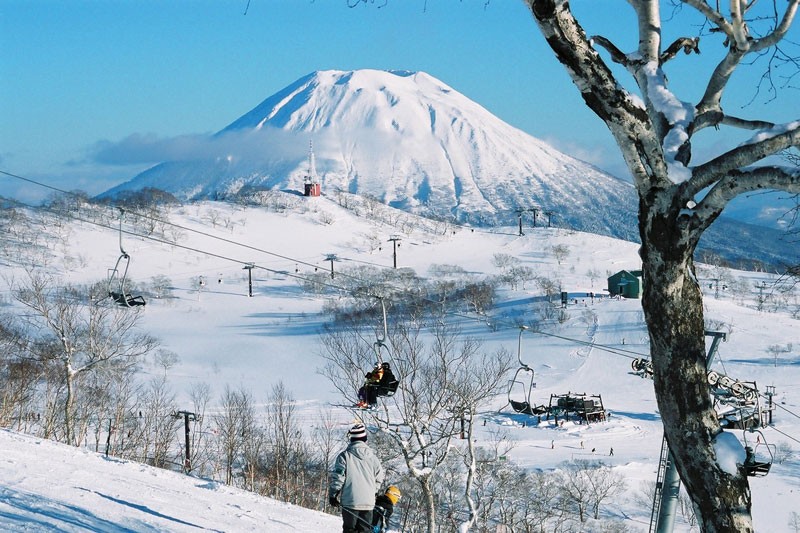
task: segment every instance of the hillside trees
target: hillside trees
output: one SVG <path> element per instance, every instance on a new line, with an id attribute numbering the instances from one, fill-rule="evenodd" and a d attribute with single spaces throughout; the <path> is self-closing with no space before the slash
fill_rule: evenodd
<path id="1" fill-rule="evenodd" d="M 78 403 L 106 393 L 116 380 L 124 380 L 128 378 L 141 358 L 155 350 L 158 344 L 154 338 L 137 330 L 139 310 L 92 303 L 87 295 L 77 288 L 69 285 L 56 286 L 55 281 L 47 276 L 29 272 L 28 279 L 14 289 L 14 298 L 31 312 L 20 316 L 28 341 L 26 353 L 29 359 L 43 366 L 47 384 L 45 394 L 51 399 L 44 404 L 50 406 L 60 405 L 60 416 L 56 409 L 48 409 L 43 416 L 43 429 L 46 437 L 55 436 L 61 441 L 79 446 L 84 435 L 76 429 L 80 426 L 85 428 L 87 418 L 92 416 L 91 403 Z"/>
<path id="2" fill-rule="evenodd" d="M 400 460 L 421 491 L 428 532 L 437 531 L 437 504 L 434 490 L 437 473 L 453 453 L 460 453 L 467 468 L 467 479 L 471 478 L 477 466 L 471 437 L 472 425 L 479 407 L 496 395 L 506 383 L 506 375 L 513 361 L 508 352 L 483 353 L 479 342 L 472 339 L 460 339 L 458 330 L 431 313 L 408 316 L 401 324 L 395 324 L 386 340 L 388 351 L 378 346 L 384 360 L 389 360 L 396 376 L 400 377 L 401 385 L 393 396 L 382 399 L 379 409 L 363 412 L 372 425 L 379 428 L 381 439 L 388 442 L 389 457 Z M 375 363 L 376 354 L 371 337 L 373 329 L 364 321 L 353 321 L 330 328 L 322 338 L 323 349 L 322 356 L 327 362 L 324 372 L 346 400 L 352 402 L 367 370 Z M 472 525 L 476 518 L 476 507 L 471 498 L 470 484 L 465 482 L 464 503 L 470 513 L 467 523 Z M 457 445 L 463 435 L 465 446 Z"/>
<path id="3" fill-rule="evenodd" d="M 14 427 L 18 430 L 24 430 L 36 411 L 34 404 L 35 400 L 34 389 L 36 383 L 41 379 L 43 372 L 42 366 L 36 362 L 24 357 L 27 343 L 24 333 L 17 325 L 10 314 L 2 314 L 0 320 L 0 427 Z"/>
<path id="4" fill-rule="evenodd" d="M 589 108 L 606 124 L 617 143 L 631 173 L 640 200 L 639 225 L 644 277 L 643 305 L 650 337 L 657 400 L 669 446 L 704 531 L 752 531 L 751 498 L 747 479 L 743 472 L 726 472 L 717 463 L 713 444 L 721 429 L 707 393 L 702 295 L 695 276 L 694 253 L 699 239 L 733 198 L 750 191 L 768 189 L 800 192 L 800 171 L 766 161 L 769 156 L 800 146 L 800 121 L 791 116 L 785 125 L 741 117 L 726 112 L 721 103 L 739 67 L 760 57 L 768 62 L 762 81 L 774 87 L 775 68 L 782 62 L 796 67 L 798 59 L 787 55 L 781 45 L 795 17 L 800 0 L 781 2 L 747 2 L 711 3 L 700 0 L 673 0 L 672 5 L 698 16 L 697 25 L 681 30 L 699 32 L 713 41 L 703 52 L 722 51 L 709 72 L 693 67 L 693 76 L 705 89 L 694 103 L 680 100 L 669 84 L 666 68 L 680 51 L 699 53 L 700 35 L 685 35 L 671 42 L 663 42 L 664 22 L 680 19 L 661 17 L 659 0 L 631 0 L 639 26 L 631 29 L 638 47 L 622 51 L 614 41 L 625 42 L 624 27 L 614 36 L 588 36 L 566 0 L 526 0 L 534 20 L 559 62 L 563 65 Z M 708 160 L 694 161 L 692 147 L 700 132 L 710 135 L 722 128 L 753 132 L 752 138 L 742 143 L 735 142 Z M 617 64 L 626 77 L 616 75 L 605 58 Z"/>

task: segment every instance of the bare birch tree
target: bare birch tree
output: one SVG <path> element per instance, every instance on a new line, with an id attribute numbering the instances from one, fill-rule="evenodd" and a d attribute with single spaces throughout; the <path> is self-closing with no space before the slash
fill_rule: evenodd
<path id="1" fill-rule="evenodd" d="M 220 411 L 212 415 L 216 432 L 218 449 L 217 454 L 224 470 L 224 477 L 226 485 L 234 485 L 235 475 L 239 469 L 248 469 L 243 456 L 247 439 L 254 429 L 254 414 L 253 401 L 250 393 L 243 389 L 233 390 L 230 386 L 226 386 L 221 399 Z"/>
<path id="2" fill-rule="evenodd" d="M 86 294 L 71 286 L 57 287 L 51 278 L 30 272 L 27 282 L 15 288 L 14 295 L 17 300 L 32 312 L 22 317 L 29 328 L 29 333 L 39 340 L 34 346 L 40 346 L 41 350 L 34 348 L 32 355 L 39 360 L 58 369 L 65 392 L 62 405 L 63 429 L 63 441 L 78 446 L 80 436 L 76 430 L 76 403 L 79 386 L 79 378 L 94 372 L 110 372 L 123 373 L 131 371 L 142 357 L 154 350 L 158 344 L 154 338 L 137 330 L 139 310 L 121 308 L 109 305 L 97 305 L 90 302 Z"/>
<path id="3" fill-rule="evenodd" d="M 382 437 L 390 442 L 392 451 L 404 464 L 409 474 L 419 484 L 426 513 L 425 522 L 430 533 L 437 531 L 436 500 L 432 479 L 456 448 L 460 448 L 471 477 L 476 467 L 475 454 L 471 439 L 467 438 L 465 446 L 457 446 L 461 434 L 469 438 L 477 410 L 505 384 L 513 358 L 504 350 L 490 354 L 481 352 L 481 344 L 473 339 L 460 339 L 458 328 L 428 316 L 392 328 L 389 341 L 392 368 L 402 383 L 395 394 L 381 401 L 380 408 L 364 412 L 363 417 L 380 430 Z M 323 356 L 328 362 L 325 373 L 346 398 L 351 398 L 363 378 L 364 362 L 374 362 L 369 356 L 375 356 L 363 331 L 354 325 L 347 329 L 330 330 L 323 340 Z M 475 521 L 475 508 L 467 486 L 463 501 L 469 512 L 469 524 Z"/>
<path id="4" fill-rule="evenodd" d="M 699 239 L 733 198 L 750 191 L 769 189 L 800 192 L 799 169 L 776 165 L 764 159 L 800 145 L 800 121 L 790 116 L 784 125 L 734 115 L 723 109 L 723 99 L 739 67 L 760 57 L 767 61 L 765 79 L 770 83 L 777 63 L 785 62 L 796 67 L 798 59 L 787 56 L 781 47 L 795 17 L 800 1 L 768 2 L 733 0 L 726 3 L 701 0 L 672 0 L 671 5 L 696 13 L 699 25 L 676 30 L 698 32 L 666 43 L 662 39 L 669 17 L 662 17 L 660 7 L 669 3 L 656 0 L 628 0 L 639 24 L 629 29 L 636 35 L 636 48 L 622 51 L 610 37 L 623 41 L 625 27 L 613 36 L 587 35 L 566 0 L 525 0 L 542 34 L 581 94 L 587 106 L 606 124 L 623 154 L 640 200 L 639 225 L 644 277 L 643 305 L 650 337 L 656 396 L 667 439 L 683 482 L 696 508 L 702 531 L 753 531 L 749 484 L 743 471 L 728 472 L 717 463 L 713 444 L 721 429 L 710 400 L 706 380 L 704 326 L 702 296 L 696 277 L 693 255 Z M 666 68 L 679 52 L 698 53 L 701 32 L 721 51 L 709 71 L 694 70 L 697 82 L 706 88 L 696 102 L 682 101 L 669 85 Z M 732 143 L 707 161 L 692 161 L 692 147 L 698 132 L 713 134 L 723 128 L 754 132 L 750 141 Z M 621 66 L 630 79 L 618 79 L 606 59 Z M 713 53 L 714 49 L 707 45 L 703 51 Z"/>

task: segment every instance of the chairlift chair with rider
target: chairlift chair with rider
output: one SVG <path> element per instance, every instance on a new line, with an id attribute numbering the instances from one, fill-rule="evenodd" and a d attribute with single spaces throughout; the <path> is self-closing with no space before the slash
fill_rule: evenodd
<path id="1" fill-rule="evenodd" d="M 767 443 L 763 433 L 759 430 L 754 430 L 744 431 L 744 444 L 746 455 L 745 460 L 741 467 L 745 474 L 752 477 L 762 477 L 768 474 L 774 460 L 776 445 Z M 752 443 L 752 435 L 749 442 L 747 436 L 748 432 L 758 434 L 755 444 Z"/>
<path id="2" fill-rule="evenodd" d="M 376 361 L 376 369 L 380 368 L 382 378 L 376 383 L 365 383 L 366 397 L 374 399 L 381 396 L 389 397 L 395 394 L 399 386 L 399 380 L 392 370 L 390 362 L 391 356 L 386 341 L 388 335 L 387 314 L 385 304 L 382 298 L 379 298 L 382 308 L 382 323 L 383 329 L 382 333 L 376 333 L 377 341 L 372 345 L 375 351 Z"/>

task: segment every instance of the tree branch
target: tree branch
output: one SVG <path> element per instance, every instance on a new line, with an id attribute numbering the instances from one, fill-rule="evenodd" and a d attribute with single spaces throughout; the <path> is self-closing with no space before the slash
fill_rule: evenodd
<path id="1" fill-rule="evenodd" d="M 705 0 L 681 0 L 686 4 L 694 8 L 727 36 L 725 44 L 729 47 L 728 53 L 719 63 L 710 77 L 706 90 L 697 107 L 699 115 L 709 111 L 721 110 L 720 104 L 724 90 L 731 76 L 742 60 L 748 54 L 762 51 L 777 44 L 785 35 L 791 26 L 800 4 L 800 0 L 790 0 L 782 16 L 778 22 L 778 14 L 773 15 L 776 21 L 775 30 L 760 39 L 755 39 L 749 33 L 739 8 L 739 2 L 731 1 L 731 22 L 728 22 L 720 12 L 711 8 Z M 751 8 L 752 4 L 745 9 Z"/>
<path id="2" fill-rule="evenodd" d="M 704 16 L 730 39 L 733 39 L 734 31 L 732 26 L 718 10 L 714 10 L 705 0 L 681 0 L 686 4 L 694 8 Z"/>
<path id="3" fill-rule="evenodd" d="M 793 146 L 796 147 L 800 146 L 800 121 L 796 121 L 787 126 L 777 126 L 773 129 L 785 128 L 785 131 L 766 136 L 764 138 L 743 144 L 705 163 L 694 168 L 691 186 L 692 194 L 696 194 L 720 179 L 720 177 L 761 161 L 765 158 Z"/>
<path id="4" fill-rule="evenodd" d="M 700 55 L 699 44 L 699 37 L 690 38 L 688 37 L 681 37 L 672 43 L 660 56 L 659 61 L 662 65 L 676 56 L 678 52 L 682 49 L 686 55 L 688 55 L 693 52 Z"/>
<path id="5" fill-rule="evenodd" d="M 630 62 L 627 55 L 625 54 L 615 45 L 608 39 L 599 35 L 597 35 L 590 38 L 590 43 L 596 43 L 608 51 L 613 61 L 626 67 L 628 67 Z"/>
<path id="6" fill-rule="evenodd" d="M 580 92 L 587 106 L 608 126 L 618 145 L 629 149 L 623 149 L 623 155 L 635 179 L 644 179 L 655 174 L 649 169 L 649 163 L 641 159 L 641 151 L 660 152 L 660 147 L 651 142 L 650 123 L 647 113 L 617 81 L 611 71 L 591 45 L 584 31 L 571 12 L 567 0 L 527 0 L 538 26 L 557 58 L 564 66 L 571 79 Z"/>
<path id="7" fill-rule="evenodd" d="M 759 51 L 773 46 L 783 39 L 791 26 L 800 4 L 800 0 L 790 0 L 781 20 L 777 25 L 774 31 L 764 37 L 755 40 L 751 45 L 751 50 L 755 51 Z"/>
<path id="8" fill-rule="evenodd" d="M 728 173 L 714 185 L 694 210 L 700 219 L 713 221 L 716 217 L 732 199 L 744 193 L 761 190 L 779 190 L 796 193 L 800 191 L 800 169 L 790 170 L 782 167 L 770 166 L 766 166 L 745 170 L 735 170 Z"/>
<path id="9" fill-rule="evenodd" d="M 727 115 L 720 110 L 709 110 L 697 116 L 694 123 L 692 132 L 695 133 L 707 127 L 716 127 L 721 124 L 732 127 L 749 130 L 766 130 L 774 127 L 775 123 L 759 120 L 750 120 Z"/>

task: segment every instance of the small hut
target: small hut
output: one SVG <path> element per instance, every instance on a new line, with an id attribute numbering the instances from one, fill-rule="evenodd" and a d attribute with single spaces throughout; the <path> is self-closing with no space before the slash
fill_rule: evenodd
<path id="1" fill-rule="evenodd" d="M 642 288 L 643 274 L 641 270 L 621 270 L 608 278 L 608 291 L 611 296 L 619 295 L 626 298 L 641 298 L 642 294 Z"/>

